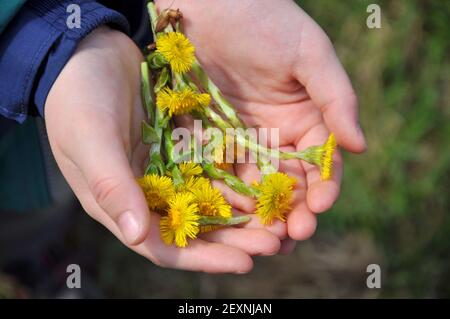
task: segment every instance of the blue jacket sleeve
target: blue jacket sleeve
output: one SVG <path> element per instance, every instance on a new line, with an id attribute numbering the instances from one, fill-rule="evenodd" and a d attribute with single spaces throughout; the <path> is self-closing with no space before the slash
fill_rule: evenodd
<path id="1" fill-rule="evenodd" d="M 129 26 L 127 20 L 119 13 L 103 6 L 95 1 L 83 0 L 29 0 L 7 27 L 0 36 L 0 114 L 10 119 L 23 122 L 29 114 L 36 113 L 36 109 L 42 116 L 46 99 L 50 89 L 60 72 L 75 50 L 78 43 L 91 31 L 101 25 L 108 24 L 127 33 Z M 66 22 L 71 20 L 74 11 L 68 10 L 68 6 L 75 3 L 80 7 L 80 28 L 74 27 Z"/>

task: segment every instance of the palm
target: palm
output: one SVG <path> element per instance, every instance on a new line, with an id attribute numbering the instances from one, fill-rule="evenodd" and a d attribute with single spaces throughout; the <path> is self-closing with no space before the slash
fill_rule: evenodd
<path id="1" fill-rule="evenodd" d="M 317 24 L 292 1 L 253 0 L 225 1 L 218 3 L 205 0 L 198 0 L 194 3 L 175 3 L 184 14 L 184 30 L 196 47 L 196 54 L 209 75 L 236 108 L 248 127 L 279 128 L 279 147 L 286 150 L 302 149 L 310 145 L 323 144 L 330 131 L 335 132 L 341 145 L 353 151 L 360 151 L 364 148 L 362 135 L 355 137 L 358 131 L 350 132 L 338 128 L 336 113 L 345 112 L 347 118 L 356 118 L 355 99 L 347 78 L 339 64 L 326 36 Z M 327 210 L 338 196 L 342 165 L 341 156 L 337 153 L 334 178 L 330 181 L 321 183 L 318 170 L 310 165 L 293 160 L 280 163 L 280 169 L 298 178 L 293 210 L 288 219 L 287 230 L 290 237 L 299 240 L 309 237 L 315 231 L 316 221 L 313 213 Z M 257 168 L 251 165 L 235 165 L 235 173 L 249 182 L 259 179 Z M 228 195 L 228 199 L 240 210 L 251 212 L 253 206 L 238 195 Z M 337 111 L 333 108 L 326 110 L 327 106 L 340 99 L 339 95 L 350 104 Z M 271 227 L 281 236 L 287 232 L 280 222 Z M 156 2 L 161 10 L 170 5 L 170 0 L 161 0 Z M 326 95 L 319 86 L 331 84 Z M 329 75 L 335 79 L 325 79 Z"/>
<path id="2" fill-rule="evenodd" d="M 140 90 L 140 65 L 143 58 L 137 47 L 125 35 L 106 29 L 99 29 L 84 40 L 59 76 L 48 97 L 45 110 L 47 130 L 53 153 L 62 172 L 86 211 L 95 219 L 105 226 L 130 248 L 160 265 L 191 270 L 214 272 L 248 272 L 252 266 L 251 255 L 260 254 L 273 254 L 278 251 L 280 243 L 278 238 L 269 232 L 261 229 L 224 229 L 205 235 L 203 239 L 194 241 L 185 249 L 165 245 L 159 237 L 159 215 L 149 211 L 143 194 L 134 177 L 141 176 L 148 150 L 141 142 L 141 123 L 145 116 L 142 106 Z M 124 222 L 123 217 L 132 212 L 135 222 Z"/>

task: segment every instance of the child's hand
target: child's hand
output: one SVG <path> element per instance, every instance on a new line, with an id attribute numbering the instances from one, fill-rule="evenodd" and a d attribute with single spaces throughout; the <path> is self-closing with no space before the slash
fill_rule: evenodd
<path id="1" fill-rule="evenodd" d="M 47 99 L 45 110 L 46 125 L 53 153 L 62 172 L 86 211 L 132 249 L 159 265 L 190 270 L 212 272 L 248 272 L 252 267 L 251 255 L 268 255 L 277 253 L 280 247 L 280 239 L 267 230 L 251 228 L 234 228 L 219 230 L 208 234 L 202 239 L 195 240 L 183 249 L 165 245 L 160 239 L 158 214 L 149 212 L 143 193 L 135 181 L 135 176 L 141 176 L 148 150 L 141 142 L 141 123 L 145 116 L 142 105 L 140 90 L 140 71 L 141 53 L 131 40 L 121 33 L 101 27 L 86 38 L 56 80 Z"/>
<path id="2" fill-rule="evenodd" d="M 280 128 L 280 146 L 285 150 L 303 149 L 308 146 L 323 143 L 331 130 L 335 135 L 339 145 L 352 152 L 363 152 L 366 148 L 366 142 L 358 123 L 358 110 L 357 99 L 350 82 L 335 53 L 332 44 L 319 26 L 291 0 L 231 0 L 227 1 L 187 0 L 174 2 L 173 8 L 182 10 L 184 17 L 183 22 L 184 30 L 195 46 L 197 56 L 213 80 L 239 110 L 240 115 L 249 127 Z M 337 152 L 333 179 L 322 183 L 318 168 L 293 160 L 282 163 L 284 170 L 297 177 L 298 185 L 294 208 L 288 217 L 287 232 L 290 238 L 298 240 L 306 239 L 314 233 L 316 226 L 315 214 L 328 210 L 338 198 L 342 173 L 342 158 Z M 257 180 L 256 167 L 241 165 L 234 168 L 237 174 L 247 181 Z M 156 0 L 159 10 L 169 7 L 173 0 Z M 278 223 L 271 228 L 276 228 L 278 235 L 283 234 L 284 223 Z M 293 247 L 292 241 L 287 241 L 282 249 L 286 252 Z M 252 205 L 239 205 L 242 210 Z"/>

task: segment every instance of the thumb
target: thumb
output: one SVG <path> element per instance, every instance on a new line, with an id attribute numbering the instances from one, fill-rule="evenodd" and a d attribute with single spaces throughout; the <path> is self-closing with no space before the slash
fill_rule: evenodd
<path id="1" fill-rule="evenodd" d="M 109 136 L 103 130 L 83 146 L 83 152 L 84 156 L 80 157 L 76 162 L 83 175 L 96 202 L 117 225 L 127 244 L 136 245 L 142 242 L 146 237 L 148 233 L 150 224 L 150 213 L 143 193 L 134 176 L 123 145 L 120 138 Z"/>
<path id="2" fill-rule="evenodd" d="M 366 141 L 359 124 L 358 113 L 358 101 L 349 79 L 336 54 L 332 44 L 327 36 L 323 31 L 314 21 L 310 20 L 309 23 L 305 23 L 305 28 L 300 48 L 300 55 L 297 66 L 295 69 L 295 76 L 305 87 L 308 94 L 314 103 L 321 111 L 326 125 L 330 131 L 334 133 L 339 145 L 352 152 L 358 153 L 366 151 Z"/>

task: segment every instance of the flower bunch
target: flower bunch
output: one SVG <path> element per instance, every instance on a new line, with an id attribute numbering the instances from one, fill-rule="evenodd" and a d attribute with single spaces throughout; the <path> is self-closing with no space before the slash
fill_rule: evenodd
<path id="1" fill-rule="evenodd" d="M 263 224 L 271 224 L 276 218 L 284 222 L 290 210 L 296 181 L 285 173 L 279 172 L 271 162 L 271 159 L 284 160 L 295 159 L 302 160 L 319 167 L 322 179 L 326 180 L 332 178 L 333 154 L 336 148 L 336 142 L 332 133 L 323 145 L 313 146 L 298 152 L 284 152 L 274 148 L 270 148 L 257 142 L 245 133 L 246 127 L 239 117 L 236 110 L 207 75 L 195 56 L 195 47 L 183 33 L 181 27 L 182 13 L 178 10 L 167 9 L 158 14 L 153 2 L 148 5 L 155 42 L 147 47 L 146 61 L 141 64 L 142 83 L 142 95 L 148 119 L 142 123 L 142 136 L 143 142 L 150 145 L 148 163 L 143 177 L 138 180 L 147 200 L 149 208 L 161 215 L 160 224 L 161 239 L 166 243 L 184 247 L 188 245 L 188 239 L 195 239 L 200 233 L 212 231 L 218 228 L 245 223 L 250 219 L 246 216 L 233 216 L 232 208 L 220 191 L 211 184 L 212 180 L 221 180 L 233 190 L 256 200 L 256 213 Z M 181 115 L 188 116 L 201 121 L 202 129 L 214 129 L 225 135 L 215 136 L 199 141 L 191 137 L 184 152 L 175 152 L 173 133 L 177 127 L 176 120 Z M 235 175 L 230 166 L 248 155 L 255 157 L 257 165 L 261 172 L 261 180 L 249 185 Z M 195 149 L 198 143 L 203 150 L 210 149 L 212 157 L 195 159 Z"/>

